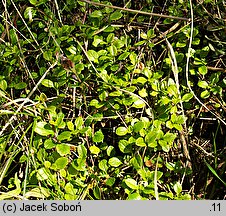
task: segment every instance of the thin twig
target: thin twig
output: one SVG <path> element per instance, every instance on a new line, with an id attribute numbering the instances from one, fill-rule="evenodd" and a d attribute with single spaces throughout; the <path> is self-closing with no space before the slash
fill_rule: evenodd
<path id="1" fill-rule="evenodd" d="M 36 85 L 29 94 L 24 101 L 19 107 L 16 111 L 15 113 L 8 121 L 5 125 L 0 132 L 0 136 L 2 136 L 4 132 L 13 121 L 14 120 L 16 115 L 17 115 L 27 102 L 29 102 L 30 98 L 37 89 L 38 87 L 49 72 L 49 71 L 57 65 L 58 59 L 46 70 L 46 71 Z"/>
<path id="2" fill-rule="evenodd" d="M 207 69 L 213 71 L 218 71 L 225 72 L 226 74 L 226 69 L 222 68 L 215 67 L 209 66 L 207 66 Z"/>
<path id="3" fill-rule="evenodd" d="M 190 91 L 193 95 L 196 100 L 197 100 L 200 105 L 201 105 L 213 115 L 218 119 L 225 125 L 226 125 L 226 122 L 220 117 L 212 111 L 197 97 L 192 88 L 190 84 L 189 77 L 189 65 L 191 54 L 190 55 L 191 51 L 192 43 L 193 39 L 194 23 L 194 18 L 193 14 L 192 1 L 190 0 L 190 5 L 191 9 L 190 7 L 191 15 L 191 29 L 188 51 L 186 65 L 186 79 L 187 85 Z"/>
<path id="4" fill-rule="evenodd" d="M 119 7 L 118 6 L 108 5 L 96 2 L 94 2 L 86 0 L 81 0 L 79 1 L 85 2 L 89 4 L 92 4 L 93 5 L 106 7 L 116 9 L 129 12 L 134 13 L 142 14 L 144 15 L 151 16 L 155 16 L 165 18 L 175 19 L 177 20 L 190 21 L 190 19 L 182 17 L 177 17 L 168 15 L 164 15 L 160 14 L 147 12 L 138 10 L 131 9 Z"/>

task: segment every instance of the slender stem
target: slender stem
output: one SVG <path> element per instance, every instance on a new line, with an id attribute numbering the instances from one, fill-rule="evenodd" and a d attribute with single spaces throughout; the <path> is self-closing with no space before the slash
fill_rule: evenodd
<path id="1" fill-rule="evenodd" d="M 225 125 L 226 125 L 226 122 L 219 116 L 208 108 L 198 97 L 194 92 L 191 86 L 189 79 L 189 65 L 191 53 L 192 43 L 193 39 L 194 23 L 194 17 L 193 13 L 192 0 L 190 0 L 190 4 L 191 18 L 191 27 L 189 43 L 188 50 L 186 65 L 186 79 L 187 85 L 190 91 L 193 95 L 194 97 L 200 105 L 201 105 L 213 115 L 218 119 Z"/>
<path id="2" fill-rule="evenodd" d="M 138 10 L 131 9 L 119 7 L 118 6 L 108 5 L 96 2 L 94 2 L 87 0 L 81 0 L 79 1 L 85 2 L 89 4 L 92 4 L 93 5 L 106 7 L 116 9 L 129 12 L 134 13 L 142 14 L 150 16 L 155 16 L 165 18 L 167 18 L 179 20 L 190 21 L 190 19 L 188 18 L 172 16 L 168 15 L 164 15 L 160 14 L 147 12 Z"/>

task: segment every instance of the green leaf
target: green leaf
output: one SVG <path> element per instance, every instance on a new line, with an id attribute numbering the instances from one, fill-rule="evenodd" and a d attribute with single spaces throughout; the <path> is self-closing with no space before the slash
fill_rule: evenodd
<path id="1" fill-rule="evenodd" d="M 83 128 L 84 124 L 83 118 L 80 116 L 78 117 L 77 117 L 75 121 L 75 125 L 77 130 L 81 130 Z"/>
<path id="2" fill-rule="evenodd" d="M 148 179 L 153 180 L 154 180 L 156 173 L 156 171 L 151 171 L 147 173 L 147 175 Z M 159 171 L 157 171 L 157 180 L 161 179 L 162 175 L 163 177 L 163 172 Z"/>
<path id="3" fill-rule="evenodd" d="M 174 127 L 172 122 L 171 121 L 167 121 L 166 123 L 166 127 L 170 129 L 172 129 Z"/>
<path id="4" fill-rule="evenodd" d="M 138 91 L 138 92 L 141 97 L 143 97 L 143 98 L 148 96 L 147 92 L 145 88 L 142 89 Z"/>
<path id="5" fill-rule="evenodd" d="M 173 171 L 175 169 L 176 165 L 174 163 L 170 162 L 166 162 L 165 165 L 170 171 Z"/>
<path id="6" fill-rule="evenodd" d="M 32 7 L 27 7 L 24 12 L 24 16 L 27 20 L 28 18 L 30 23 L 31 22 L 33 21 L 34 14 L 35 16 L 36 10 Z"/>
<path id="7" fill-rule="evenodd" d="M 75 47 L 72 45 L 68 48 L 67 49 L 71 54 L 76 55 L 77 54 L 77 50 L 76 47 Z"/>
<path id="8" fill-rule="evenodd" d="M 174 84 L 175 85 L 170 85 L 167 89 L 167 90 L 169 94 L 174 96 L 175 97 L 179 96 L 178 95 L 178 91 L 176 85 Z"/>
<path id="9" fill-rule="evenodd" d="M 6 80 L 0 80 L 0 89 L 5 90 L 7 89 L 7 84 Z M 0 95 L 1 95 L 1 94 L 0 93 Z"/>
<path id="10" fill-rule="evenodd" d="M 90 61 L 92 61 L 96 63 L 98 63 L 98 59 L 99 57 L 97 52 L 93 50 L 88 50 L 87 53 L 88 56 Z"/>
<path id="11" fill-rule="evenodd" d="M 97 200 L 101 199 L 101 191 L 99 187 L 97 186 L 99 185 L 96 185 L 93 190 L 93 193 L 96 199 L 99 199 Z"/>
<path id="12" fill-rule="evenodd" d="M 216 73 L 212 73 L 209 79 L 211 82 L 211 84 L 217 84 L 218 83 L 220 79 L 220 74 L 222 73 L 218 72 Z"/>
<path id="13" fill-rule="evenodd" d="M 95 106 L 93 107 L 99 108 L 103 106 L 103 104 L 100 104 L 98 100 L 94 99 L 90 101 L 90 106 Z"/>
<path id="14" fill-rule="evenodd" d="M 141 108 L 145 107 L 145 102 L 143 100 L 139 99 L 137 99 L 133 104 L 132 106 L 138 109 Z"/>
<path id="15" fill-rule="evenodd" d="M 104 136 L 101 130 L 100 130 L 96 132 L 95 133 L 93 137 L 93 142 L 103 142 L 104 138 Z"/>
<path id="16" fill-rule="evenodd" d="M 150 29 L 149 31 L 148 29 L 147 35 L 147 39 L 151 39 L 155 37 L 156 35 L 154 33 L 154 29 Z"/>
<path id="17" fill-rule="evenodd" d="M 65 129 L 63 128 L 67 125 L 66 124 L 64 121 L 64 115 L 65 117 L 64 113 L 60 112 L 57 114 L 57 118 L 55 122 L 52 121 L 51 124 L 55 125 L 57 128 Z"/>
<path id="18" fill-rule="evenodd" d="M 114 42 L 114 46 L 119 49 L 123 47 L 124 47 L 125 44 L 124 41 L 120 40 L 121 39 L 116 39 Z"/>
<path id="19" fill-rule="evenodd" d="M 94 38 L 93 43 L 92 41 L 93 46 L 97 47 L 99 44 L 104 44 L 105 42 L 104 43 L 102 35 L 101 37 L 97 35 L 95 35 Z M 105 51 L 104 49 L 103 51 Z"/>
<path id="20" fill-rule="evenodd" d="M 70 154 L 70 146 L 65 144 L 57 144 L 56 147 L 57 152 L 61 155 L 59 156 L 64 156 L 68 154 Z"/>
<path id="21" fill-rule="evenodd" d="M 40 121 L 41 122 L 37 122 L 34 127 L 34 131 L 40 135 L 43 136 L 54 135 L 54 132 L 51 128 L 46 122 Z"/>
<path id="22" fill-rule="evenodd" d="M 107 161 L 108 160 L 104 159 L 99 162 L 98 167 L 103 171 L 107 173 L 108 168 Z"/>
<path id="23" fill-rule="evenodd" d="M 113 156 L 115 154 L 115 150 L 114 146 L 110 145 L 109 147 L 108 145 L 107 152 L 108 157 L 109 156 Z"/>
<path id="24" fill-rule="evenodd" d="M 139 83 L 143 84 L 147 82 L 147 79 L 143 77 L 138 77 L 137 79 L 137 83 Z M 146 89 L 145 88 L 145 90 L 146 90 Z"/>
<path id="25" fill-rule="evenodd" d="M 178 116 L 174 114 L 172 114 L 171 119 L 172 122 L 176 124 L 181 124 L 185 123 L 186 119 L 186 117 L 182 115 L 178 115 Z"/>
<path id="26" fill-rule="evenodd" d="M 111 56 L 116 56 L 117 54 L 117 50 L 116 46 L 112 45 L 108 48 L 108 50 Z"/>
<path id="27" fill-rule="evenodd" d="M 119 136 L 123 136 L 127 134 L 128 132 L 127 128 L 125 127 L 121 127 L 123 126 L 119 127 L 116 129 L 116 134 Z"/>
<path id="28" fill-rule="evenodd" d="M 29 191 L 25 193 L 25 197 L 28 198 L 32 197 L 44 199 L 44 198 L 48 198 L 50 195 L 49 189 L 47 189 L 43 187 L 36 187 L 38 188 L 34 188 Z"/>
<path id="29" fill-rule="evenodd" d="M 66 188 L 64 188 L 66 193 L 70 194 L 73 193 L 74 188 L 73 185 L 74 184 L 72 184 L 69 182 L 68 182 L 65 187 Z"/>
<path id="30" fill-rule="evenodd" d="M 173 187 L 174 190 L 177 195 L 178 196 L 182 191 L 182 185 L 178 182 L 177 181 Z"/>
<path id="31" fill-rule="evenodd" d="M 17 175 L 17 171 L 15 174 L 14 181 L 15 186 L 16 184 L 16 189 L 6 192 L 0 195 L 0 200 L 6 200 L 12 198 L 18 197 L 21 192 L 21 188 L 20 183 L 22 182 L 18 179 Z"/>
<path id="32" fill-rule="evenodd" d="M 142 40 L 134 44 L 134 46 L 140 46 L 148 42 L 146 40 Z"/>
<path id="33" fill-rule="evenodd" d="M 137 182 L 133 179 L 131 178 L 127 178 L 129 179 L 125 179 L 125 183 L 128 187 L 132 189 L 137 190 L 138 188 Z"/>
<path id="34" fill-rule="evenodd" d="M 143 164 L 143 160 L 140 155 L 137 155 L 131 159 L 130 162 L 137 171 L 139 169 L 142 168 Z"/>
<path id="35" fill-rule="evenodd" d="M 139 137 L 136 141 L 135 145 L 136 143 L 136 145 L 141 147 L 145 147 L 146 145 L 144 141 L 143 137 Z"/>
<path id="36" fill-rule="evenodd" d="M 20 83 L 15 84 L 14 88 L 15 86 L 15 90 L 16 88 L 18 90 L 23 89 L 27 87 L 27 83 L 23 82 L 18 82 Z"/>
<path id="37" fill-rule="evenodd" d="M 137 53 L 136 55 L 133 51 L 129 56 L 130 60 L 132 64 L 132 65 L 136 65 L 137 61 Z"/>
<path id="38" fill-rule="evenodd" d="M 170 200 L 168 199 L 173 200 L 174 198 L 174 196 L 172 192 L 160 192 L 159 195 L 159 200 Z"/>
<path id="39" fill-rule="evenodd" d="M 85 144 L 80 144 L 82 145 L 78 145 L 77 149 L 79 156 L 79 158 L 84 159 L 86 159 L 87 155 L 87 150 L 85 146 L 83 145 Z"/>
<path id="40" fill-rule="evenodd" d="M 112 43 L 115 37 L 115 34 L 114 33 L 110 33 L 109 35 L 108 33 L 107 40 L 106 38 L 107 43 Z"/>
<path id="41" fill-rule="evenodd" d="M 157 137 L 157 132 L 155 131 L 151 131 L 145 136 L 145 140 L 148 144 L 151 143 L 155 141 Z"/>
<path id="42" fill-rule="evenodd" d="M 198 84 L 199 87 L 204 88 L 204 89 L 208 87 L 208 83 L 205 81 L 199 81 Z"/>
<path id="43" fill-rule="evenodd" d="M 122 61 L 120 60 L 125 60 L 130 54 L 130 52 L 123 52 L 118 58 L 118 60 Z"/>
<path id="44" fill-rule="evenodd" d="M 121 165 L 122 163 L 117 157 L 113 157 L 111 158 L 110 158 L 108 162 L 110 166 L 115 167 L 117 167 Z"/>
<path id="45" fill-rule="evenodd" d="M 169 143 L 173 142 L 175 139 L 177 135 L 169 132 L 168 132 L 163 136 L 163 140 Z"/>
<path id="46" fill-rule="evenodd" d="M 118 145 L 121 152 L 126 153 L 132 152 L 131 151 L 131 144 L 126 140 L 120 140 Z"/>
<path id="47" fill-rule="evenodd" d="M 44 165 L 46 169 L 47 167 L 47 169 L 51 167 L 51 162 L 47 161 L 44 161 Z"/>
<path id="48" fill-rule="evenodd" d="M 110 16 L 110 21 L 112 21 L 119 20 L 123 15 L 120 11 L 117 11 L 113 12 Z"/>
<path id="49" fill-rule="evenodd" d="M 186 47 L 187 44 L 183 42 L 179 42 L 179 40 L 176 44 L 176 47 L 183 48 L 181 47 Z"/>
<path id="50" fill-rule="evenodd" d="M 140 121 L 139 121 L 135 123 L 133 127 L 134 132 L 139 132 L 140 130 L 144 128 L 144 122 Z"/>
<path id="51" fill-rule="evenodd" d="M 100 152 L 100 150 L 96 145 L 95 147 L 94 145 L 90 147 L 90 150 L 91 154 L 96 154 L 97 156 Z"/>
<path id="52" fill-rule="evenodd" d="M 101 113 L 95 113 L 97 114 L 93 114 L 93 119 L 94 117 L 95 121 L 102 121 L 103 117 L 103 114 Z"/>
<path id="53" fill-rule="evenodd" d="M 68 159 L 65 157 L 61 157 L 57 159 L 54 164 L 55 164 L 57 169 L 63 169 L 67 166 L 68 162 Z"/>
<path id="54" fill-rule="evenodd" d="M 100 95 L 99 93 L 99 98 L 102 102 L 103 101 L 108 97 L 108 92 L 107 91 L 103 91 Z"/>
<path id="55" fill-rule="evenodd" d="M 202 66 L 198 68 L 199 73 L 202 75 L 206 75 L 208 71 L 207 67 L 204 65 L 202 65 Z"/>
<path id="56" fill-rule="evenodd" d="M 127 199 L 130 200 L 142 200 L 142 198 L 139 193 L 132 193 L 131 195 L 130 193 Z"/>
<path id="57" fill-rule="evenodd" d="M 170 146 L 167 141 L 163 140 L 159 140 L 158 142 L 160 146 L 161 146 L 163 151 L 165 152 L 169 152 L 170 148 Z"/>
<path id="58" fill-rule="evenodd" d="M 64 131 L 58 135 L 57 140 L 62 141 L 64 140 L 71 141 L 72 137 L 71 138 L 72 135 L 70 131 Z"/>
<path id="59" fill-rule="evenodd" d="M 115 96 L 113 97 L 118 96 L 122 95 L 122 92 L 118 90 L 112 92 L 108 95 L 111 96 Z"/>
<path id="60" fill-rule="evenodd" d="M 173 127 L 179 131 L 182 131 L 183 129 L 182 125 L 180 124 L 173 124 Z"/>
<path id="61" fill-rule="evenodd" d="M 46 168 L 41 168 L 37 170 L 37 179 L 40 181 L 47 180 L 49 177 L 49 173 Z"/>
<path id="62" fill-rule="evenodd" d="M 209 98 L 210 94 L 211 93 L 207 90 L 206 89 L 205 91 L 201 92 L 201 96 L 200 94 L 201 98 Z"/>
<path id="63" fill-rule="evenodd" d="M 51 88 L 55 87 L 54 86 L 54 85 L 52 81 L 48 79 L 42 79 L 44 80 L 40 83 L 46 87 Z"/>
<path id="64" fill-rule="evenodd" d="M 55 147 L 56 145 L 53 141 L 52 139 L 46 139 L 44 143 L 44 148 L 47 149 L 51 149 Z"/>
<path id="65" fill-rule="evenodd" d="M 183 95 L 182 100 L 184 102 L 188 102 L 193 98 L 193 94 L 191 93 L 185 93 L 187 94 Z"/>
<path id="66" fill-rule="evenodd" d="M 67 126 L 70 131 L 74 131 L 74 126 L 73 122 L 69 121 L 68 123 L 67 121 Z"/>
<path id="67" fill-rule="evenodd" d="M 52 58 L 52 54 L 51 50 L 47 50 L 49 51 L 44 51 L 43 54 L 44 59 L 48 61 L 50 61 Z"/>
<path id="68" fill-rule="evenodd" d="M 90 14 L 90 17 L 94 18 L 98 18 L 103 16 L 102 12 L 100 10 L 96 10 Z"/>
<path id="69" fill-rule="evenodd" d="M 106 184 L 106 185 L 110 186 L 110 187 L 114 185 L 115 181 L 115 178 L 111 177 L 107 179 Z"/>

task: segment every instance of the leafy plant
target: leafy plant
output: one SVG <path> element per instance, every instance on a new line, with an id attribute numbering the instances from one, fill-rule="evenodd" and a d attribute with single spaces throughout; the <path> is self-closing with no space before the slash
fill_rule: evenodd
<path id="1" fill-rule="evenodd" d="M 190 4 L 184 1 L 176 1 L 166 2 L 164 7 L 161 2 L 142 1 L 131 1 L 125 5 L 116 1 L 63 1 L 32 0 L 28 2 L 20 1 L 10 1 L 0 6 L 5 15 L 0 15 L 0 64 L 1 68 L 0 83 L 0 199 L 63 199 L 67 200 L 82 199 L 172 200 L 177 199 L 189 200 L 199 198 L 201 194 L 205 194 L 204 198 L 222 198 L 222 192 L 216 188 L 226 186 L 223 177 L 225 166 L 224 159 L 225 129 L 225 69 L 224 22 L 220 15 L 223 11 L 222 2 L 216 3 L 208 1 Z M 196 18 L 193 28 L 188 21 L 192 7 Z M 205 174 L 215 177 L 214 185 L 208 184 L 210 177 Z M 206 179 L 198 179 L 201 171 Z M 215 136 L 209 137 L 213 132 Z M 205 159 L 211 155 L 210 160 Z M 203 138 L 205 142 L 201 145 Z"/>

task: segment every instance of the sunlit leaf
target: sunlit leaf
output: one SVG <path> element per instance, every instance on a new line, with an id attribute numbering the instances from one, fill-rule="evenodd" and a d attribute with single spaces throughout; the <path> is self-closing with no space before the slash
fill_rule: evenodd
<path id="1" fill-rule="evenodd" d="M 198 69 L 199 73 L 202 75 L 206 75 L 208 71 L 206 66 L 204 64 L 202 67 L 201 65 Z"/>
<path id="2" fill-rule="evenodd" d="M 89 148 L 91 153 L 92 154 L 96 154 L 97 156 L 100 152 L 100 149 L 96 146 L 92 145 L 94 146 L 92 146 Z"/>
<path id="3" fill-rule="evenodd" d="M 57 152 L 62 156 L 64 156 L 68 154 L 70 154 L 70 146 L 65 144 L 57 144 L 56 147 Z"/>
<path id="4" fill-rule="evenodd" d="M 117 157 L 114 157 L 110 158 L 108 162 L 110 166 L 111 165 L 113 167 L 117 167 L 121 165 L 122 163 Z"/>
<path id="5" fill-rule="evenodd" d="M 40 121 L 41 122 L 37 122 L 34 128 L 34 131 L 40 135 L 44 136 L 53 135 L 54 135 L 54 131 L 52 129 L 46 122 Z"/>
<path id="6" fill-rule="evenodd" d="M 101 130 L 100 130 L 96 132 L 95 133 L 93 137 L 93 142 L 103 142 L 104 138 L 104 136 Z"/>
<path id="7" fill-rule="evenodd" d="M 122 136 L 126 135 L 128 131 L 126 127 L 121 127 L 123 126 L 119 127 L 116 129 L 116 133 L 118 136 Z"/>
<path id="8" fill-rule="evenodd" d="M 62 157 L 58 158 L 55 162 L 56 168 L 59 169 L 63 169 L 67 166 L 68 162 L 68 159 L 65 157 Z"/>
<path id="9" fill-rule="evenodd" d="M 126 179 L 125 178 L 125 182 L 128 187 L 135 190 L 139 188 L 138 187 L 137 183 L 134 179 L 130 178 Z"/>
<path id="10" fill-rule="evenodd" d="M 44 79 L 41 83 L 42 83 L 42 85 L 46 86 L 44 87 L 53 88 L 54 86 L 54 85 L 52 81 L 48 79 Z"/>
<path id="11" fill-rule="evenodd" d="M 90 17 L 97 18 L 102 17 L 102 12 L 100 10 L 96 10 L 90 14 Z"/>

